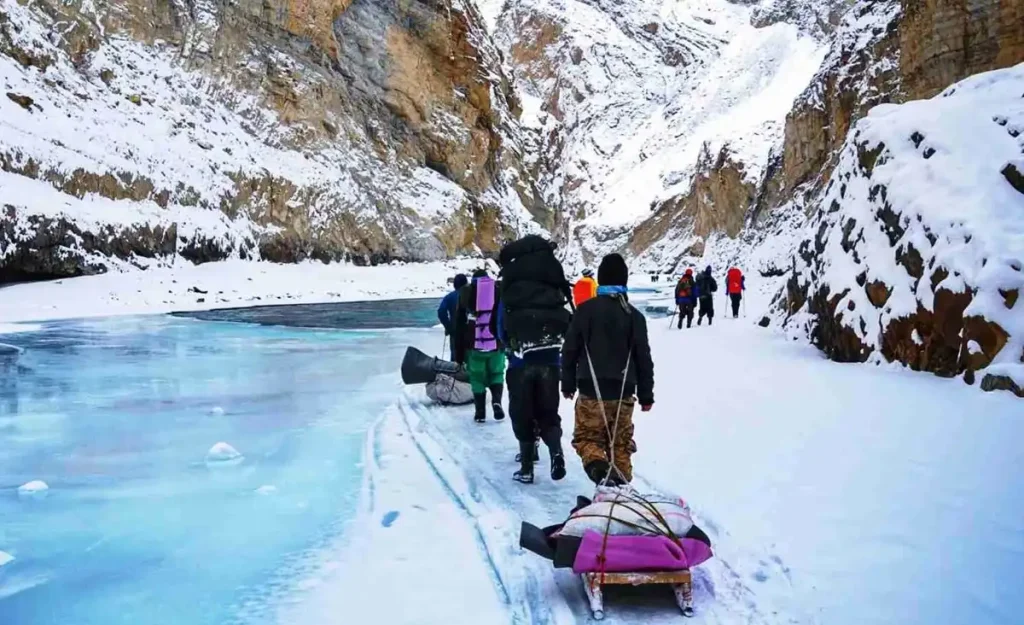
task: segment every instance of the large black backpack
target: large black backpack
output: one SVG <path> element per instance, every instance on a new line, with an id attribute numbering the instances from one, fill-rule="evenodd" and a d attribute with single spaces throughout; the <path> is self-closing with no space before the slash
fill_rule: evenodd
<path id="1" fill-rule="evenodd" d="M 535 235 L 529 235 L 504 247 L 499 254 L 499 262 L 501 266 L 501 304 L 504 309 L 504 324 L 510 346 L 517 351 L 528 347 L 557 344 L 562 341 L 571 320 L 571 313 L 567 307 L 570 301 L 570 288 L 561 264 L 554 255 L 554 245 L 542 237 Z"/>

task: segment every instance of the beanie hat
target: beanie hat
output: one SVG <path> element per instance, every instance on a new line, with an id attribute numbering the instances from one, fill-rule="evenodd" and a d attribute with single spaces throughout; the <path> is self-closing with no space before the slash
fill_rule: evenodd
<path id="1" fill-rule="evenodd" d="M 465 274 L 459 273 L 454 277 L 453 281 L 453 285 L 454 289 L 458 290 L 465 286 L 468 282 L 468 278 Z"/>
<path id="2" fill-rule="evenodd" d="M 693 271 L 692 268 L 687 268 L 685 272 L 686 277 L 687 276 L 691 276 L 693 275 Z"/>
<path id="3" fill-rule="evenodd" d="M 602 286 L 626 286 L 628 281 L 628 268 L 622 256 L 616 253 L 612 253 L 603 258 L 598 269 L 598 283 Z"/>
<path id="4" fill-rule="evenodd" d="M 593 270 L 589 268 L 586 268 L 582 270 L 582 276 L 587 277 L 593 277 Z"/>
<path id="5" fill-rule="evenodd" d="M 474 271 L 472 276 L 475 279 L 489 276 L 486 269 L 482 268 Z"/>

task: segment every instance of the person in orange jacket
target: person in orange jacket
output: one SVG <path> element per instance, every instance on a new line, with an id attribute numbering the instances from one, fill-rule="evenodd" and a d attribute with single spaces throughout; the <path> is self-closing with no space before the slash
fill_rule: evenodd
<path id="1" fill-rule="evenodd" d="M 573 302 L 575 307 L 579 307 L 584 302 L 596 296 L 597 290 L 597 283 L 593 276 L 593 271 L 588 268 L 583 270 L 581 278 L 577 281 L 573 287 Z"/>

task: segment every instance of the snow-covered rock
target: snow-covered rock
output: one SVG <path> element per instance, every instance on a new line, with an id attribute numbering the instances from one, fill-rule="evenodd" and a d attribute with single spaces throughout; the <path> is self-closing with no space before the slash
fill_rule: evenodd
<path id="1" fill-rule="evenodd" d="M 224 416 L 225 412 L 224 408 L 220 406 L 214 406 L 209 409 L 208 414 L 212 416 Z"/>
<path id="2" fill-rule="evenodd" d="M 39 480 L 34 480 L 20 486 L 17 491 L 19 498 L 28 500 L 43 499 L 48 495 L 49 487 L 46 482 Z"/>
<path id="3" fill-rule="evenodd" d="M 1023 64 L 965 79 L 932 99 L 877 107 L 852 130 L 797 255 L 795 272 L 778 302 L 787 313 L 786 325 L 806 332 L 831 358 L 842 361 L 886 360 L 949 377 L 963 374 L 970 384 L 980 375 L 984 389 L 1006 388 L 1024 397 L 1024 322 L 1019 295 L 1024 286 L 1024 128 L 1024 68 Z"/>
<path id="4" fill-rule="evenodd" d="M 218 442 L 210 448 L 206 455 L 205 460 L 206 465 L 210 467 L 217 467 L 236 466 L 244 461 L 244 456 L 236 449 L 231 445 L 225 442 Z"/>

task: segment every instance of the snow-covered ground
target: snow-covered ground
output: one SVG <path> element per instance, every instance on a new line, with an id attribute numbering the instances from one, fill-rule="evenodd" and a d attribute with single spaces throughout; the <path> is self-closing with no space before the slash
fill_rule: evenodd
<path id="1" fill-rule="evenodd" d="M 199 310 L 246 306 L 389 299 L 440 296 L 450 289 L 447 280 L 458 272 L 469 273 L 484 263 L 479 259 L 459 259 L 445 262 L 397 264 L 363 267 L 340 263 L 325 264 L 317 262 L 282 264 L 234 260 L 196 265 L 181 260 L 171 267 L 156 267 L 143 271 L 112 272 L 100 275 L 46 282 L 28 283 L 0 288 L 0 332 L 17 330 L 16 322 Z"/>
<path id="2" fill-rule="evenodd" d="M 1017 622 L 1016 582 L 1024 573 L 1019 554 L 1024 553 L 1024 455 L 1018 443 L 1024 435 L 1018 400 L 1006 395 L 981 394 L 957 382 L 880 367 L 831 364 L 810 347 L 753 325 L 751 319 L 717 319 L 714 326 L 676 331 L 664 317 L 649 319 L 657 379 L 654 411 L 636 416 L 638 486 L 681 494 L 693 505 L 698 522 L 712 538 L 716 557 L 696 573 L 697 624 L 1008 624 Z M 578 579 L 517 547 L 520 521 L 544 524 L 562 521 L 577 496 L 592 491 L 569 447 L 572 405 L 561 405 L 570 475 L 557 485 L 544 477 L 548 455 L 543 455 L 539 483 L 526 487 L 511 481 L 515 444 L 508 423 L 473 424 L 470 409 L 429 407 L 420 388 L 410 388 L 385 410 L 366 441 L 359 512 L 342 535 L 289 560 L 286 580 L 271 581 L 246 596 L 234 622 L 316 625 L 350 620 L 383 623 L 576 623 L 590 619 Z M 679 622 L 670 594 L 650 589 L 609 592 L 606 608 L 612 622 Z M 396 332 L 395 340 L 436 352 L 437 329 Z M 400 282 L 428 275 L 425 268 L 374 268 Z M 761 307 L 764 295 L 751 284 L 751 310 Z M 24 285 L 55 294 L 63 285 Z M 397 372 L 376 384 L 391 389 Z M 238 448 L 249 459 L 253 442 Z"/>

